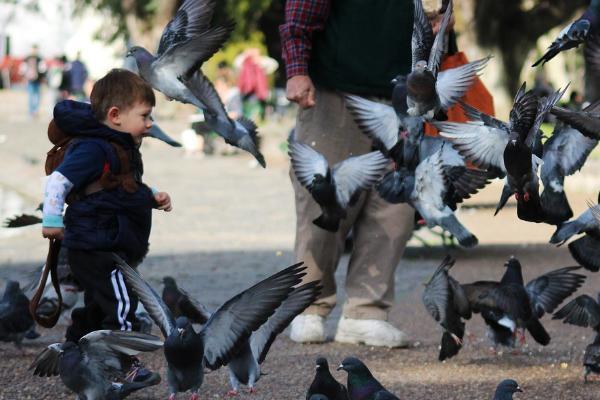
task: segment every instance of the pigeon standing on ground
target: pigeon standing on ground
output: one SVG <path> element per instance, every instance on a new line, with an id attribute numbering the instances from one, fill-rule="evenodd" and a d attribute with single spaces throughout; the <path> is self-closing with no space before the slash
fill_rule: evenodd
<path id="1" fill-rule="evenodd" d="M 153 381 L 139 382 L 125 382 L 125 374 L 131 367 L 132 357 L 141 352 L 149 352 L 154 351 L 162 347 L 163 343 L 158 337 L 131 331 L 121 331 L 99 330 L 90 333 L 84 336 L 76 343 L 72 342 L 58 343 L 51 344 L 36 357 L 29 369 L 34 370 L 33 374 L 42 377 L 49 377 L 59 375 L 66 387 L 78 395 L 77 399 L 96 400 L 121 400 L 133 392 L 160 383 L 160 377 L 157 373 Z M 116 376 L 122 383 L 112 382 Z"/>
<path id="2" fill-rule="evenodd" d="M 550 336 L 539 320 L 546 313 L 551 313 L 566 298 L 576 291 L 585 282 L 586 276 L 574 272 L 582 267 L 565 267 L 544 274 L 524 284 L 520 262 L 512 256 L 505 265 L 506 271 L 500 282 L 490 281 L 481 281 L 461 285 L 468 299 L 473 312 L 480 313 L 490 329 L 490 337 L 495 345 L 514 347 L 515 343 L 515 337 L 519 332 L 521 343 L 525 341 L 524 329 L 527 329 L 536 341 L 544 346 L 550 342 Z M 517 331 L 521 328 L 522 332 Z"/>
<path id="3" fill-rule="evenodd" d="M 462 319 L 471 319 L 471 309 L 466 294 L 460 285 L 455 279 L 448 275 L 448 272 L 454 264 L 454 260 L 448 255 L 442 262 L 426 285 L 422 297 L 423 302 L 431 316 L 442 326 L 444 330 L 441 341 L 441 346 L 438 359 L 441 361 L 452 357 L 457 354 L 462 346 L 465 329 L 465 324 Z"/>
<path id="4" fill-rule="evenodd" d="M 253 332 L 248 340 L 238 346 L 240 350 L 231 358 L 228 364 L 230 381 L 232 388 L 229 395 L 238 395 L 240 384 L 247 385 L 251 394 L 255 392 L 254 384 L 258 381 L 263 374 L 261 370 L 261 365 L 265 359 L 269 350 L 277 335 L 283 331 L 297 315 L 302 312 L 318 298 L 322 288 L 317 280 L 302 285 L 294 289 L 273 314 L 260 328 Z"/>
<path id="5" fill-rule="evenodd" d="M 7 342 L 13 342 L 17 348 L 21 350 L 21 343 L 28 331 L 35 326 L 29 311 L 29 300 L 22 291 L 18 282 L 14 281 L 8 281 L 0 304 L 0 341 Z"/>
<path id="6" fill-rule="evenodd" d="M 446 120 L 445 111 L 465 94 L 472 84 L 478 72 L 485 67 L 490 57 L 468 63 L 459 67 L 449 69 L 439 72 L 441 61 L 443 56 L 446 31 L 451 19 L 452 11 L 452 0 L 448 5 L 445 12 L 438 32 L 434 39 L 432 27 L 424 11 L 422 0 L 414 0 L 414 23 L 412 39 L 412 70 L 406 78 L 408 114 L 412 116 L 422 116 L 429 120 L 435 119 Z"/>
<path id="7" fill-rule="evenodd" d="M 572 128 L 557 125 L 552 135 L 543 145 L 543 163 L 540 170 L 540 175 L 544 188 L 540 198 L 546 222 L 557 225 L 571 218 L 573 213 L 566 196 L 564 188 L 564 178 L 580 170 L 589 155 L 596 146 L 599 141 L 584 136 L 578 131 Z"/>
<path id="8" fill-rule="evenodd" d="M 600 292 L 598 295 L 598 301 L 587 295 L 580 295 L 568 303 L 554 314 L 553 319 L 562 319 L 564 324 L 565 323 L 583 327 L 591 327 L 596 333 L 594 341 L 586 347 L 583 360 L 584 370 L 584 379 L 587 383 L 589 373 L 600 374 Z"/>
<path id="9" fill-rule="evenodd" d="M 535 62 L 532 67 L 544 64 L 552 59 L 559 53 L 566 50 L 577 47 L 592 37 L 597 31 L 600 21 L 600 17 L 594 9 L 598 9 L 598 5 L 592 4 L 581 17 L 561 30 L 557 37 L 548 48 L 542 57 Z M 597 2 L 597 0 L 592 0 L 592 3 Z"/>
<path id="10" fill-rule="evenodd" d="M 196 332 L 188 318 L 184 316 L 174 319 L 171 313 L 160 297 L 142 277 L 114 253 L 115 262 L 138 297 L 165 337 L 164 350 L 167 363 L 167 378 L 170 394 L 169 399 L 174 400 L 178 392 L 192 391 L 192 400 L 198 400 L 198 391 L 203 381 L 205 366 L 213 371 L 226 364 L 241 350 L 240 345 L 247 341 L 252 332 L 264 324 L 302 279 L 304 267 L 299 263 L 280 271 L 228 300 L 213 313 L 200 332 Z"/>
<path id="11" fill-rule="evenodd" d="M 551 244 L 561 245 L 573 236 L 584 232 L 583 236 L 569 243 L 568 247 L 571 254 L 576 261 L 585 268 L 593 272 L 600 270 L 600 221 L 597 216 L 600 216 L 600 192 L 598 198 L 599 204 L 591 206 L 576 219 L 563 223 L 557 227 L 557 229 L 550 239 Z"/>
<path id="12" fill-rule="evenodd" d="M 373 376 L 371 372 L 363 362 L 357 358 L 353 357 L 346 357 L 336 370 L 345 370 L 348 374 L 347 387 L 350 400 L 381 400 L 385 399 L 394 400 L 400 400 L 394 395 L 383 387 Z"/>
<path id="13" fill-rule="evenodd" d="M 355 203 L 362 190 L 369 190 L 382 175 L 390 163 L 381 152 L 377 151 L 358 156 L 351 157 L 336 164 L 330 169 L 324 156 L 308 145 L 298 142 L 289 143 L 291 161 L 294 172 L 299 182 L 308 189 L 314 199 L 320 206 L 323 214 L 313 221 L 316 226 L 331 232 L 336 232 L 339 228 L 340 220 L 347 216 L 347 208 Z"/>
<path id="14" fill-rule="evenodd" d="M 328 363 L 326 358 L 320 356 L 316 361 L 316 369 L 315 376 L 307 392 L 306 400 L 314 400 L 319 395 L 325 396 L 326 399 L 333 400 L 349 400 L 348 393 L 345 386 L 339 383 L 331 374 Z"/>
<path id="15" fill-rule="evenodd" d="M 497 387 L 495 391 L 493 400 L 512 400 L 514 393 L 519 392 L 523 392 L 523 391 L 515 380 L 507 379 L 500 382 Z"/>

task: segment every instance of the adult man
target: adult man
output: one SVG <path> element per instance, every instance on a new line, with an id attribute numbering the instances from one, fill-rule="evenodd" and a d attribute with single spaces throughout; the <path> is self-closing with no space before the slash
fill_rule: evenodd
<path id="1" fill-rule="evenodd" d="M 300 105 L 294 139 L 311 145 L 325 156 L 330 165 L 352 156 L 366 153 L 372 150 L 371 140 L 361 132 L 345 105 L 343 91 L 389 102 L 392 88 L 390 82 L 396 75 L 409 73 L 411 66 L 411 41 L 413 14 L 413 0 L 353 0 L 349 1 L 313 0 L 287 0 L 286 5 L 286 21 L 280 28 L 287 78 L 287 97 Z M 376 346 L 403 347 L 408 344 L 406 335 L 386 321 L 394 296 L 394 273 L 414 226 L 414 211 L 406 204 L 389 205 L 374 191 L 362 194 L 356 205 L 349 210 L 337 233 L 330 233 L 315 226 L 312 221 L 320 212 L 317 205 L 291 172 L 295 196 L 297 218 L 295 256 L 309 267 L 306 281 L 321 279 L 324 287 L 320 298 L 292 322 L 291 339 L 298 342 L 321 342 L 325 341 L 324 320 L 336 303 L 335 271 L 349 230 L 353 230 L 354 250 L 350 258 L 346 282 L 347 297 L 335 336 L 336 341 L 348 343 L 363 343 Z"/>

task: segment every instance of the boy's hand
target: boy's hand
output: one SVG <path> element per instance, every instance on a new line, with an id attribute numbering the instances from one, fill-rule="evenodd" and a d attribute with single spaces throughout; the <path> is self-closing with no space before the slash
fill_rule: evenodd
<path id="1" fill-rule="evenodd" d="M 169 213 L 172 209 L 171 200 L 169 194 L 165 192 L 159 192 L 154 195 L 154 197 L 156 202 L 157 202 L 159 210 L 163 210 Z"/>
<path id="2" fill-rule="evenodd" d="M 42 230 L 42 234 L 44 238 L 62 240 L 64 236 L 64 228 L 48 227 L 43 227 Z"/>

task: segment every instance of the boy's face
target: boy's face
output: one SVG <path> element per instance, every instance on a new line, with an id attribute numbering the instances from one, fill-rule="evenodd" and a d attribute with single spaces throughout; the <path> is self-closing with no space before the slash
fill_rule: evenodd
<path id="1" fill-rule="evenodd" d="M 107 121 L 109 126 L 114 129 L 131 135 L 136 144 L 140 144 L 144 136 L 148 134 L 149 130 L 152 126 L 153 120 L 151 116 L 152 106 L 149 104 L 141 102 L 136 102 L 132 107 L 125 109 L 119 109 L 115 107 L 109 109 Z"/>

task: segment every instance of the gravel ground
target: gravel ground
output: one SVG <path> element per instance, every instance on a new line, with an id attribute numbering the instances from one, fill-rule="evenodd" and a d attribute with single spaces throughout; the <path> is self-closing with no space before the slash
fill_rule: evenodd
<path id="1" fill-rule="evenodd" d="M 293 218 L 292 193 L 288 183 L 285 157 L 277 149 L 287 132 L 288 125 L 271 125 L 265 128 L 268 170 L 248 168 L 249 157 L 244 156 L 196 159 L 184 159 L 179 152 L 155 143 L 144 144 L 146 179 L 153 185 L 171 192 L 176 210 L 172 214 L 156 213 L 151 241 L 151 253 L 140 272 L 158 289 L 161 276 L 171 274 L 198 299 L 213 307 L 249 285 L 292 262 Z M 581 362 L 584 348 L 593 338 L 592 331 L 569 326 L 545 317 L 542 321 L 552 336 L 552 342 L 546 347 L 539 346 L 529 337 L 526 347 L 492 356 L 482 320 L 476 315 L 466 326 L 474 336 L 456 357 L 444 363 L 436 362 L 441 331 L 427 313 L 420 300 L 423 285 L 447 251 L 440 247 L 423 248 L 415 245 L 409 248 L 396 273 L 396 304 L 390 313 L 390 320 L 407 332 L 412 341 L 409 349 L 393 350 L 340 344 L 331 342 L 321 345 L 298 345 L 281 334 L 263 365 L 267 374 L 257 384 L 258 393 L 251 395 L 244 393 L 239 397 L 259 399 L 301 399 L 314 376 L 314 360 L 322 354 L 334 366 L 347 356 L 353 355 L 363 359 L 380 381 L 402 399 L 489 399 L 498 381 L 514 377 L 526 391 L 516 399 L 600 399 L 600 383 L 583 384 Z M 452 273 L 461 283 L 481 279 L 498 279 L 503 272 L 503 263 L 511 254 L 521 258 L 526 280 L 553 269 L 574 264 L 566 248 L 555 248 L 545 243 L 553 230 L 548 227 L 517 222 L 512 208 L 493 219 L 489 210 L 461 212 L 461 219 L 481 239 L 481 245 L 472 251 L 449 250 L 458 259 Z M 3 171 L 0 175 L 0 191 L 19 193 L 20 203 L 11 208 L 32 209 L 38 200 L 41 186 L 40 159 L 48 147 L 44 131 L 46 121 L 26 121 L 22 116 L 23 93 L 0 92 L 0 103 L 8 105 L 0 111 L 0 156 L 3 160 Z M 26 370 L 35 355 L 49 343 L 60 340 L 66 326 L 59 325 L 52 330 L 42 330 L 42 338 L 25 343 L 23 355 L 11 344 L 0 344 L 0 383 L 0 399 L 72 399 L 58 378 L 35 378 Z M 38 227 L 9 232 L 0 229 L 0 278 L 22 278 L 44 258 L 46 244 L 40 237 Z M 598 186 L 595 176 L 596 164 L 592 163 L 578 179 L 569 184 L 574 188 L 569 193 L 575 212 L 582 210 L 587 199 L 595 199 Z M 228 387 L 227 370 L 223 369 L 207 375 L 200 393 L 203 399 L 224 397 Z M 164 383 L 133 395 L 131 399 L 165 399 L 168 394 Z M 165 365 L 161 353 L 142 356 L 147 365 L 165 375 Z M 586 273 L 589 277 L 581 292 L 595 295 L 600 285 L 600 275 Z M 158 120 L 167 131 L 178 132 L 186 125 L 184 116 L 175 120 Z M 499 186 L 495 185 L 474 199 L 485 202 L 497 199 Z M 333 337 L 339 312 L 337 307 L 328 322 L 328 336 Z M 338 282 L 343 283 L 346 257 L 338 271 Z M 333 371 L 335 378 L 345 381 L 345 373 Z"/>

